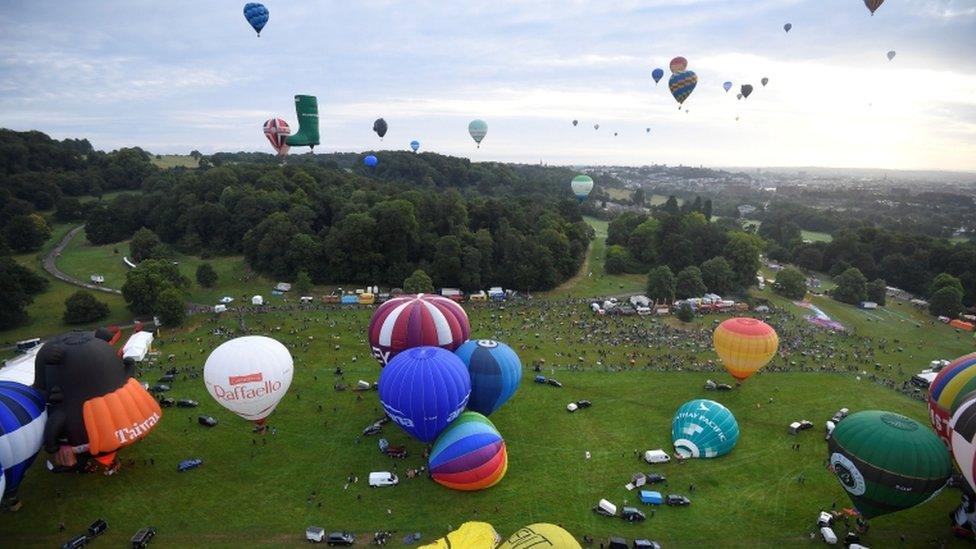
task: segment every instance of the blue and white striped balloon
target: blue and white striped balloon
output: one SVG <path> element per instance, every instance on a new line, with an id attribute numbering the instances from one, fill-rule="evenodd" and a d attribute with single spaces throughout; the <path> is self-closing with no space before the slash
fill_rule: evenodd
<path id="1" fill-rule="evenodd" d="M 732 450 L 739 437 L 739 428 L 736 420 L 730 411 L 720 403 L 710 400 L 698 399 L 687 402 L 680 407 L 673 418 L 672 429 L 673 443 L 677 454 L 682 458 L 712 458 L 726 454 Z"/>
<path id="2" fill-rule="evenodd" d="M 517 390 L 521 379 L 522 365 L 518 355 L 506 344 L 491 340 L 469 340 L 454 352 L 466 364 L 471 380 L 471 395 L 467 408 L 486 416 L 491 414 L 511 398 Z"/>
<path id="3" fill-rule="evenodd" d="M 45 400 L 39 392 L 32 388 L 16 382 L 0 381 L 0 458 L 6 483 L 5 491 L 14 493 L 41 448 L 47 416 Z"/>

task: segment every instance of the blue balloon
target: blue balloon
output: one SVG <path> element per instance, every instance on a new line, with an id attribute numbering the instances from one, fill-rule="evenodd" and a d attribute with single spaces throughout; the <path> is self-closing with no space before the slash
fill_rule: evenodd
<path id="1" fill-rule="evenodd" d="M 426 443 L 433 442 L 445 428 L 464 411 L 471 395 L 471 382 L 469 373 L 461 359 L 449 351 L 438 347 L 420 346 L 397 354 L 381 372 L 379 380 L 379 397 L 387 415 L 410 435 Z"/>
<path id="2" fill-rule="evenodd" d="M 723 83 L 723 89 L 727 92 L 732 88 L 733 84 L 731 81 L 727 81 Z"/>
<path id="3" fill-rule="evenodd" d="M 371 168 L 377 166 L 378 162 L 378 159 L 373 155 L 369 155 L 364 158 L 364 165 Z"/>
<path id="4" fill-rule="evenodd" d="M 654 80 L 656 84 L 663 78 L 664 74 L 664 73 L 663 69 L 659 68 L 657 68 L 652 71 L 652 77 Z"/>
<path id="5" fill-rule="evenodd" d="M 679 457 L 686 458 L 712 458 L 726 454 L 732 450 L 739 437 L 739 428 L 736 420 L 730 411 L 720 403 L 710 400 L 698 399 L 687 402 L 680 407 L 673 418 L 672 429 L 673 444 Z"/>
<path id="6" fill-rule="evenodd" d="M 252 26 L 259 36 L 261 31 L 266 24 L 269 18 L 269 11 L 263 4 L 257 3 L 247 3 L 244 7 L 243 11 L 246 21 Z"/>
<path id="7" fill-rule="evenodd" d="M 469 340 L 458 348 L 454 353 L 466 364 L 471 380 L 471 397 L 468 404 L 469 409 L 488 416 L 500 407 L 513 396 L 519 387 L 522 371 L 521 361 L 515 352 L 506 344 L 491 340 Z"/>
<path id="8" fill-rule="evenodd" d="M 41 447 L 47 418 L 45 399 L 39 392 L 31 387 L 11 381 L 0 381 L 0 460 L 6 484 L 5 491 L 8 496 L 14 495 L 26 472 L 30 467 Z"/>
<path id="9" fill-rule="evenodd" d="M 410 144 L 411 149 L 415 152 L 420 148 L 420 142 L 416 140 L 412 140 Z"/>

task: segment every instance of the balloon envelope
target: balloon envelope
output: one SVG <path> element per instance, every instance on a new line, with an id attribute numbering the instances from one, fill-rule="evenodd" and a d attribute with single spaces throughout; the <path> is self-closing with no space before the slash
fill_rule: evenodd
<path id="1" fill-rule="evenodd" d="M 578 124 L 578 120 L 573 120 L 572 123 L 572 124 L 575 128 Z"/>
<path id="2" fill-rule="evenodd" d="M 935 434 L 914 420 L 896 413 L 873 410 L 854 413 L 838 423 L 828 440 L 829 463 L 857 510 L 868 519 L 915 506 L 928 500 L 945 486 L 952 469 L 946 446 Z"/>
<path id="3" fill-rule="evenodd" d="M 765 77 L 761 79 L 761 83 L 764 88 L 768 83 L 769 81 L 769 79 Z"/>
<path id="4" fill-rule="evenodd" d="M 563 549 L 581 549 L 580 545 L 572 534 L 559 526 L 547 523 L 536 523 L 521 528 L 510 536 L 506 541 L 499 545 L 497 549 L 540 549 L 544 548 Z"/>
<path id="5" fill-rule="evenodd" d="M 493 549 L 500 539 L 500 537 L 491 525 L 484 522 L 469 521 L 462 524 L 458 529 L 454 530 L 443 538 L 439 538 L 430 544 L 420 546 L 420 549 Z"/>
<path id="6" fill-rule="evenodd" d="M 275 339 L 263 336 L 244 336 L 224 342 L 210 353 L 204 367 L 204 381 L 210 395 L 221 405 L 245 419 L 259 422 L 272 413 L 290 386 L 294 370 L 292 356 L 286 347 Z"/>
<path id="7" fill-rule="evenodd" d="M 731 81 L 727 81 L 723 83 L 723 89 L 727 92 L 732 88 L 733 84 Z"/>
<path id="8" fill-rule="evenodd" d="M 744 98 L 748 98 L 750 94 L 751 94 L 753 90 L 753 86 L 748 84 L 746 84 L 741 86 L 740 91 L 741 89 L 741 93 Z"/>
<path id="9" fill-rule="evenodd" d="M 594 187 L 594 182 L 591 177 L 584 175 L 576 175 L 571 182 L 571 187 L 573 192 L 577 199 L 581 201 L 586 199 Z"/>
<path id="10" fill-rule="evenodd" d="M 687 69 L 688 61 L 683 57 L 679 56 L 672 59 L 669 65 L 670 69 L 673 74 L 681 73 Z"/>
<path id="11" fill-rule="evenodd" d="M 716 351 L 731 375 L 740 381 L 746 379 L 768 363 L 776 353 L 778 346 L 778 337 L 774 329 L 764 322 L 758 319 L 738 317 L 726 320 L 719 325 L 713 333 L 713 343 Z"/>
<path id="12" fill-rule="evenodd" d="M 933 431 L 949 445 L 952 432 L 949 426 L 950 421 L 957 408 L 962 404 L 965 396 L 976 390 L 976 353 L 971 353 L 958 358 L 942 368 L 929 387 L 928 405 Z"/>
<path id="13" fill-rule="evenodd" d="M 445 297 L 429 294 L 399 296 L 384 303 L 373 313 L 368 328 L 368 336 L 372 354 L 383 367 L 397 354 L 410 348 L 422 346 L 438 346 L 453 352 L 470 337 L 470 324 L 466 313 L 460 305 Z"/>
<path id="14" fill-rule="evenodd" d="M 364 165 L 368 167 L 373 167 L 377 166 L 378 162 L 378 160 L 376 156 L 372 155 L 369 155 L 364 158 Z"/>
<path id="15" fill-rule="evenodd" d="M 594 126 L 593 126 L 595 130 L 598 130 L 600 126 L 599 124 L 594 124 Z"/>
<path id="16" fill-rule="evenodd" d="M 783 28 L 784 28 L 784 31 L 788 33 L 792 28 L 792 24 L 790 23 L 786 23 Z"/>
<path id="17" fill-rule="evenodd" d="M 890 61 L 894 59 L 896 55 L 896 52 L 894 51 L 888 51 L 886 55 L 888 60 Z"/>
<path id="18" fill-rule="evenodd" d="M 245 18 L 259 36 L 261 31 L 266 24 L 269 18 L 269 11 L 263 4 L 257 3 L 246 3 L 243 9 L 243 13 Z"/>
<path id="19" fill-rule="evenodd" d="M 736 420 L 730 411 L 720 403 L 711 400 L 697 399 L 685 403 L 677 411 L 672 422 L 672 439 L 677 455 L 682 458 L 711 458 L 725 455 L 733 449 L 739 437 L 739 428 Z"/>
<path id="20" fill-rule="evenodd" d="M 864 3 L 871 13 L 873 15 L 878 8 L 884 3 L 884 0 L 864 0 Z"/>
<path id="21" fill-rule="evenodd" d="M 474 141 L 479 145 L 487 134 L 487 124 L 483 120 L 477 119 L 470 122 L 468 127 L 469 133 Z"/>
<path id="22" fill-rule="evenodd" d="M 379 118 L 373 122 L 373 131 L 382 139 L 386 134 L 388 130 L 388 124 L 383 118 Z"/>
<path id="23" fill-rule="evenodd" d="M 664 70 L 660 68 L 657 68 L 652 71 L 652 77 L 656 84 L 663 78 L 664 74 Z"/>
<path id="24" fill-rule="evenodd" d="M 296 133 L 287 137 L 285 142 L 290 146 L 308 146 L 311 148 L 319 144 L 319 118 L 316 97 L 307 95 L 296 95 L 294 99 L 299 128 Z"/>
<path id="25" fill-rule="evenodd" d="M 669 87 L 672 94 L 676 101 L 681 105 L 690 95 L 694 90 L 697 84 L 697 76 L 692 70 L 673 74 L 669 81 Z"/>
<path id="26" fill-rule="evenodd" d="M 396 355 L 382 371 L 379 380 L 379 398 L 388 416 L 411 436 L 427 443 L 434 441 L 448 425 L 464 411 L 470 397 L 471 389 L 470 377 L 464 363 L 452 352 L 436 347 L 425 346 L 412 348 Z"/>
<path id="27" fill-rule="evenodd" d="M 420 147 L 420 142 L 416 140 L 412 140 L 414 141 L 411 141 L 410 146 L 413 152 L 417 152 L 417 151 Z"/>
<path id="28" fill-rule="evenodd" d="M 499 408 L 512 397 L 519 387 L 522 371 L 521 361 L 516 353 L 506 344 L 491 340 L 469 340 L 458 348 L 454 353 L 466 364 L 471 380 L 471 397 L 468 404 L 468 409 L 487 416 Z"/>
<path id="29" fill-rule="evenodd" d="M 14 494 L 21 481 L 35 459 L 42 445 L 47 416 L 45 399 L 38 391 L 28 386 L 9 381 L 0 381 L 0 497 L 6 492 L 10 495 Z"/>
<path id="30" fill-rule="evenodd" d="M 976 491 L 976 398 L 969 397 L 958 409 L 953 416 L 949 425 L 951 433 L 950 447 L 953 457 L 970 486 Z"/>
<path id="31" fill-rule="evenodd" d="M 432 448 L 428 463 L 433 480 L 448 488 L 464 491 L 475 491 L 491 487 L 498 483 L 506 473 L 508 465 L 506 445 L 498 431 L 488 419 L 479 413 L 469 411 L 463 413 L 440 434 Z"/>
<path id="32" fill-rule="evenodd" d="M 279 155 L 283 156 L 287 155 L 290 147 L 285 141 L 290 134 L 290 128 L 284 120 L 279 118 L 274 118 L 266 121 L 263 126 L 263 131 L 273 148 Z"/>

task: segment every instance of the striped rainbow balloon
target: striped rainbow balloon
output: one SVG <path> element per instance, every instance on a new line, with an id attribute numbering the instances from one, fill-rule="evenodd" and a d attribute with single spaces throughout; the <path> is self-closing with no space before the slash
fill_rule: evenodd
<path id="1" fill-rule="evenodd" d="M 717 327 L 713 334 L 713 341 L 714 347 L 729 373 L 739 381 L 745 380 L 769 362 L 776 353 L 778 346 L 778 337 L 774 329 L 761 320 L 743 317 L 727 319 Z"/>
<path id="2" fill-rule="evenodd" d="M 493 424 L 483 415 L 470 411 L 462 414 L 443 431 L 434 443 L 429 460 L 430 473 L 435 481 L 448 488 L 464 491 L 473 491 L 485 489 L 495 485 L 504 477 L 508 466 L 507 452 L 505 442 Z"/>
<path id="3" fill-rule="evenodd" d="M 976 395 L 971 395 L 976 389 L 976 352 L 958 358 L 942 369 L 932 383 L 929 390 L 929 404 L 930 420 L 935 431 L 944 442 L 950 444 L 952 431 L 949 425 L 953 415 L 963 402 Z"/>

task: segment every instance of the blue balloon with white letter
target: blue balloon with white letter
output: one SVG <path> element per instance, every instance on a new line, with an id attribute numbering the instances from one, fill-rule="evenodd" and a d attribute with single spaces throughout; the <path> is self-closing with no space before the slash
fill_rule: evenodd
<path id="1" fill-rule="evenodd" d="M 412 140 L 414 141 L 411 141 L 410 146 L 413 151 L 413 152 L 417 152 L 420 147 L 420 142 L 416 140 Z"/>
<path id="2" fill-rule="evenodd" d="M 656 84 L 659 83 L 659 82 L 664 75 L 664 71 L 660 68 L 657 68 L 652 71 L 652 77 Z"/>
<path id="3" fill-rule="evenodd" d="M 499 408 L 512 397 L 519 387 L 522 371 L 521 361 L 516 353 L 506 344 L 491 340 L 469 340 L 458 348 L 454 353 L 466 364 L 471 380 L 471 397 L 468 404 L 469 409 L 487 416 Z"/>
<path id="4" fill-rule="evenodd" d="M 269 11 L 263 4 L 257 3 L 247 3 L 244 7 L 243 11 L 246 21 L 252 26 L 259 36 L 261 31 L 269 20 Z"/>
<path id="5" fill-rule="evenodd" d="M 368 167 L 376 167 L 378 163 L 378 160 L 376 156 L 372 155 L 369 155 L 364 158 L 364 165 Z"/>
<path id="6" fill-rule="evenodd" d="M 0 490 L 0 496 L 5 492 L 7 497 L 13 497 L 26 472 L 30 467 L 41 447 L 47 416 L 45 399 L 39 392 L 31 387 L 11 381 L 0 381 L 0 465 L 3 469 L 3 480 L 0 480 L 0 487 L 5 483 L 5 488 Z"/>
<path id="7" fill-rule="evenodd" d="M 679 458 L 711 458 L 725 455 L 733 449 L 739 438 L 739 429 L 736 419 L 728 409 L 718 402 L 702 399 L 688 401 L 680 407 L 673 418 L 672 435 L 675 450 Z"/>
<path id="8" fill-rule="evenodd" d="M 433 442 L 446 427 L 463 412 L 468 403 L 471 393 L 471 380 L 466 366 L 454 353 L 438 347 L 420 346 L 401 352 L 394 357 L 381 372 L 379 380 L 379 397 L 387 415 L 405 431 L 418 440 L 428 443 Z"/>

